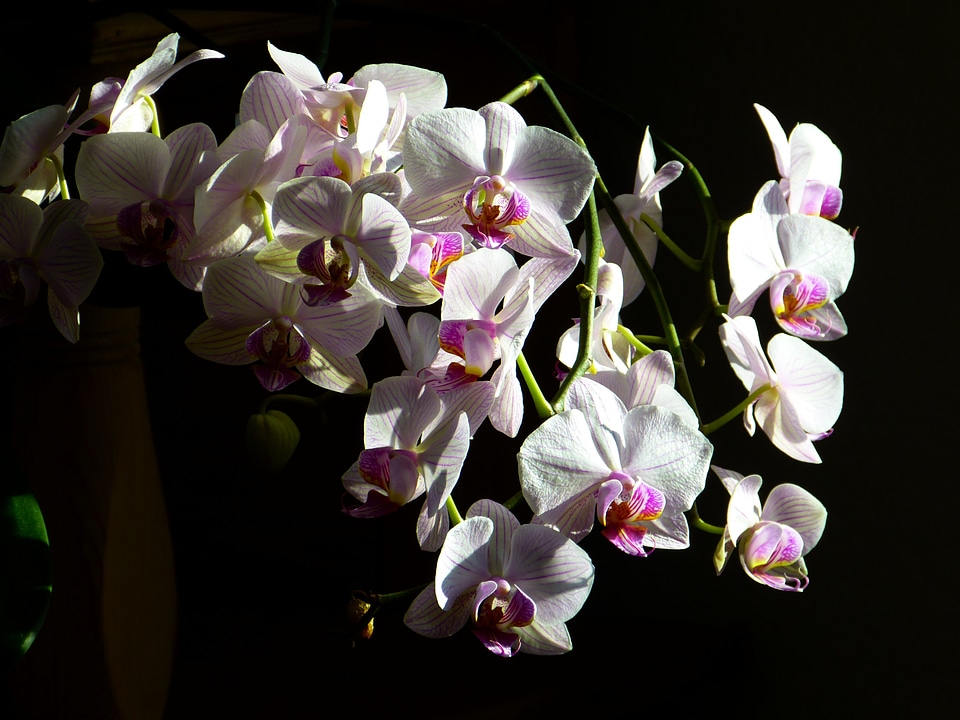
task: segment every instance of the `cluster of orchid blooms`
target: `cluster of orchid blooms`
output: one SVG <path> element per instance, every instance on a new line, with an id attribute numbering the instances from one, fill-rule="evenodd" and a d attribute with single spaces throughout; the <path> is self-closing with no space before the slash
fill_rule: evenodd
<path id="1" fill-rule="evenodd" d="M 436 578 L 415 597 L 403 620 L 413 631 L 431 637 L 445 637 L 468 625 L 487 648 L 498 655 L 563 653 L 573 647 L 565 623 L 582 608 L 594 580 L 594 564 L 578 543 L 595 528 L 615 546 L 632 557 L 689 546 L 690 523 L 722 535 L 714 560 L 718 574 L 734 552 L 749 577 L 774 589 L 800 591 L 808 584 L 805 559 L 823 532 L 827 511 L 808 491 L 789 483 L 775 487 L 761 506 L 759 477 L 711 467 L 731 496 L 725 529 L 706 525 L 693 509 L 710 476 L 713 448 L 692 402 L 678 338 L 664 327 L 666 349 L 653 351 L 619 322 L 621 310 L 654 284 L 650 269 L 660 243 L 682 254 L 663 232 L 659 193 L 692 165 L 673 160 L 657 168 L 650 134 L 642 141 L 634 189 L 596 212 L 597 168 L 583 144 L 553 130 L 529 125 L 507 101 L 476 109 L 446 108 L 446 84 L 441 74 L 398 64 L 366 65 L 345 83 L 339 73 L 325 79 L 307 58 L 268 46 L 280 72 L 258 72 L 243 90 L 236 129 L 220 143 L 203 123 L 189 124 L 161 137 L 153 94 L 184 65 L 220 54 L 203 49 L 176 63 L 178 36 L 170 35 L 125 80 L 110 78 L 93 87 L 87 109 L 71 120 L 80 91 L 65 105 L 42 108 L 10 124 L 0 151 L 0 323 L 22 320 L 45 284 L 52 322 L 71 343 L 81 338 L 79 307 L 94 287 L 102 266 L 101 250 L 120 251 L 137 266 L 166 263 L 177 281 L 201 294 L 208 319 L 185 340 L 195 355 L 220 363 L 251 366 L 264 390 L 278 392 L 301 378 L 329 391 L 352 394 L 369 390 L 358 354 L 385 323 L 405 369 L 372 385 L 363 431 L 364 450 L 343 476 L 344 511 L 355 518 L 375 518 L 422 499 L 415 532 L 422 550 L 438 552 Z M 853 273 L 854 237 L 833 221 L 840 209 L 840 151 L 817 127 L 800 123 L 788 137 L 769 110 L 755 106 L 773 144 L 780 179 L 762 186 L 749 213 L 728 224 L 729 304 L 713 303 L 723 349 L 749 396 L 727 419 L 741 414 L 751 436 L 758 424 L 776 447 L 799 462 L 821 462 L 813 443 L 830 433 L 842 406 L 843 373 L 813 346 L 845 335 L 847 328 L 835 304 Z M 544 422 L 523 440 L 518 457 L 520 493 L 505 504 L 481 499 L 461 517 L 452 496 L 473 438 L 484 424 L 515 438 L 524 412 L 520 372 Z M 539 309 L 582 262 L 581 319 L 558 340 L 557 355 L 563 381 L 552 403 L 542 396 L 521 352 Z M 781 331 L 763 348 L 752 312 L 764 294 Z M 62 165 L 64 141 L 82 135 L 75 170 L 76 200 L 69 197 Z M 576 247 L 566 226 L 586 208 L 585 233 Z M 523 500 L 533 520 L 522 525 L 509 508 Z M 273 410 L 268 419 L 283 431 L 293 421 Z"/>

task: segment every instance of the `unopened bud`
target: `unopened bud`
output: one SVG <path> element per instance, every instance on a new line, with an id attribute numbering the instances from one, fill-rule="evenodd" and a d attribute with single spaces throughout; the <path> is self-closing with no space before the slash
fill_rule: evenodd
<path id="1" fill-rule="evenodd" d="M 353 596 L 347 606 L 347 614 L 351 627 L 357 627 L 361 623 L 364 617 L 373 604 Z M 374 618 L 371 616 L 366 624 L 362 627 L 358 629 L 357 634 L 360 638 L 367 639 L 371 639 L 374 628 Z"/>
<path id="2" fill-rule="evenodd" d="M 261 468 L 270 472 L 277 472 L 287 464 L 296 448 L 300 438 L 300 431 L 292 419 L 286 414 L 277 410 L 270 410 L 265 413 L 252 414 L 247 421 L 246 434 L 246 443 L 248 452 L 252 458 Z"/>

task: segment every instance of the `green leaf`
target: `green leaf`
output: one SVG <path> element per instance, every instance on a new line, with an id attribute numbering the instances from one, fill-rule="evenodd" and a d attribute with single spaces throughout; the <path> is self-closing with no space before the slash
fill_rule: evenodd
<path id="1" fill-rule="evenodd" d="M 33 494 L 24 490 L 15 474 L 0 484 L 0 634 L 2 661 L 6 667 L 12 666 L 27 652 L 42 627 L 52 593 L 49 542 L 41 510 Z"/>

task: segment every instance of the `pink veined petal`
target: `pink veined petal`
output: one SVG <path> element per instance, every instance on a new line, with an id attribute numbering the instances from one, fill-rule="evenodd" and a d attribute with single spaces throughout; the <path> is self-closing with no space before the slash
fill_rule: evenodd
<path id="1" fill-rule="evenodd" d="M 807 491 L 800 487 L 792 484 L 782 484 L 773 488 L 764 504 L 762 520 L 778 523 L 790 527 L 800 535 L 803 543 L 803 555 L 809 553 L 819 541 L 825 527 L 827 515 L 826 509 L 820 501 Z"/>
<path id="2" fill-rule="evenodd" d="M 829 285 L 829 300 L 835 300 L 843 294 L 852 275 L 854 264 L 854 241 L 850 233 L 838 225 L 824 218 L 804 215 L 790 215 L 781 219 L 777 227 L 777 234 L 783 254 L 783 268 L 821 276 Z"/>
<path id="3" fill-rule="evenodd" d="M 194 330 L 186 340 L 187 347 L 195 354 L 202 358 L 228 365 L 246 365 L 252 363 L 255 359 L 246 349 L 246 342 L 251 332 L 255 330 L 256 326 L 223 327 L 212 320 L 207 320 Z"/>
<path id="4" fill-rule="evenodd" d="M 326 83 L 317 65 L 301 54 L 281 50 L 268 41 L 268 52 L 273 60 L 285 75 L 300 88 L 307 89 L 318 87 Z"/>
<path id="5" fill-rule="evenodd" d="M 800 461 L 819 464 L 821 460 L 812 443 L 809 435 L 803 428 L 796 410 L 788 398 L 774 389 L 759 398 L 754 409 L 757 423 L 775 446 L 789 456 Z"/>
<path id="6" fill-rule="evenodd" d="M 437 601 L 443 609 L 450 609 L 458 597 L 491 577 L 486 547 L 494 533 L 494 521 L 488 518 L 474 516 L 467 519 L 450 529 L 438 559 L 435 585 Z"/>
<path id="7" fill-rule="evenodd" d="M 45 243 L 39 260 L 44 277 L 59 300 L 68 306 L 79 306 L 91 293 L 100 275 L 103 264 L 101 253 L 81 224 L 73 220 L 58 223 L 49 240 Z"/>
<path id="8" fill-rule="evenodd" d="M 409 119 L 428 111 L 440 109 L 446 104 L 447 88 L 445 80 L 441 73 L 412 66 L 395 63 L 367 64 L 355 73 L 353 80 L 357 87 L 366 88 L 373 79 L 381 81 L 386 86 L 390 107 L 397 107 L 401 93 L 407 98 L 406 117 Z"/>
<path id="9" fill-rule="evenodd" d="M 699 430 L 689 427 L 680 416 L 666 409 L 650 405 L 637 407 L 627 413 L 623 423 L 623 471 L 638 478 L 664 494 L 666 502 L 662 512 L 664 516 L 671 517 L 689 510 L 696 498 L 703 490 L 713 449 L 711 444 Z"/>
<path id="10" fill-rule="evenodd" d="M 587 492 L 592 503 L 595 487 L 609 476 L 609 466 L 591 439 L 593 432 L 584 414 L 576 409 L 560 413 L 548 419 L 524 441 L 518 454 L 519 473 L 524 496 L 536 516 L 552 511 Z M 578 526 L 577 531 L 588 532 L 593 522 L 592 507 L 587 527 Z"/>
<path id="11" fill-rule="evenodd" d="M 785 132 L 776 117 L 767 108 L 755 103 L 754 107 L 764 125 L 773 147 L 777 168 L 781 177 L 787 177 L 789 173 L 790 147 Z"/>
<path id="12" fill-rule="evenodd" d="M 426 637 L 437 638 L 449 637 L 461 629 L 469 622 L 471 615 L 471 602 L 472 596 L 467 594 L 455 599 L 448 610 L 443 610 L 438 603 L 435 589 L 432 583 L 416 597 L 404 616 L 404 624 L 415 632 Z"/>
<path id="13" fill-rule="evenodd" d="M 523 417 L 523 397 L 519 381 L 516 376 L 515 363 L 507 364 L 502 362 L 492 376 L 491 381 L 496 390 L 489 415 L 491 424 L 495 429 L 509 437 L 516 437 L 521 425 Z"/>
<path id="14" fill-rule="evenodd" d="M 536 618 L 538 622 L 549 625 L 569 620 L 581 609 L 592 587 L 594 576 L 594 568 L 587 552 L 561 534 L 541 525 L 524 524 L 514 532 L 509 558 L 504 568 L 504 577 L 530 597 L 536 605 Z"/>
<path id="15" fill-rule="evenodd" d="M 392 281 L 398 276 L 406 263 L 410 248 L 411 231 L 407 222 L 395 207 L 386 200 L 374 194 L 365 194 L 360 199 L 362 206 L 362 217 L 359 229 L 353 239 L 360 249 L 362 254 L 379 270 Z"/>
<path id="16" fill-rule="evenodd" d="M 458 202 L 477 176 L 487 174 L 485 165 L 484 148 L 487 131 L 484 119 L 478 112 L 462 108 L 448 108 L 420 114 L 408 124 L 404 140 L 404 174 L 413 191 L 419 197 L 425 199 L 452 194 L 456 196 Z"/>
<path id="17" fill-rule="evenodd" d="M 397 376 L 384 379 L 374 385 L 364 424 L 364 442 L 366 447 L 392 447 L 412 450 L 419 444 L 421 433 L 441 413 L 442 407 L 439 397 L 418 378 Z"/>
<path id="18" fill-rule="evenodd" d="M 831 361 L 811 346 L 799 339 L 778 333 L 768 344 L 768 352 L 776 367 L 781 392 L 788 395 L 797 414 L 799 423 L 807 433 L 817 434 L 828 431 L 836 422 L 842 409 L 844 384 L 842 371 Z"/>
<path id="19" fill-rule="evenodd" d="M 170 148 L 164 141 L 149 133 L 131 133 L 100 134 L 89 138 L 81 146 L 77 157 L 76 179 L 78 191 L 82 198 L 90 204 L 92 215 L 114 214 L 133 203 L 162 197 L 165 182 L 171 166 Z"/>
<path id="20" fill-rule="evenodd" d="M 255 119 L 271 132 L 275 134 L 286 120 L 298 114 L 306 114 L 307 110 L 303 97 L 294 83 L 285 75 L 268 71 L 263 71 L 254 75 L 248 83 L 242 94 L 239 112 L 240 123 Z"/>
<path id="21" fill-rule="evenodd" d="M 281 313 L 286 283 L 266 274 L 251 256 L 240 256 L 219 261 L 208 268 L 203 294 L 204 306 L 208 316 L 225 327 L 255 327 Z"/>
<path id="22" fill-rule="evenodd" d="M 491 575 L 504 576 L 504 564 L 511 551 L 514 534 L 521 525 L 511 511 L 502 505 L 492 500 L 483 499 L 474 503 L 468 510 L 465 518 L 482 517 L 490 519 L 493 523 L 493 530 L 487 545 L 487 567 Z"/>
<path id="23" fill-rule="evenodd" d="M 348 184 L 336 178 L 324 177 L 305 177 L 287 181 L 279 187 L 274 198 L 273 215 L 276 235 L 279 242 L 290 249 L 298 250 L 321 237 L 331 238 L 345 233 L 348 216 L 354 203 L 353 192 Z"/>
<path id="24" fill-rule="evenodd" d="M 555 655 L 565 653 L 571 650 L 573 646 L 568 629 L 564 623 L 559 623 L 552 625 L 545 625 L 536 621 L 530 625 L 514 630 L 521 640 L 520 651 L 524 653 L 538 655 Z"/>
<path id="25" fill-rule="evenodd" d="M 353 286 L 350 296 L 336 302 L 321 304 L 312 307 L 304 304 L 297 306 L 300 291 L 298 286 L 276 280 L 284 285 L 287 293 L 283 307 L 295 309 L 294 323 L 311 344 L 324 348 L 334 355 L 346 356 L 355 354 L 366 347 L 379 325 L 380 307 L 370 292 L 358 284 Z"/>
<path id="26" fill-rule="evenodd" d="M 41 162 L 52 141 L 64 127 L 68 116 L 67 109 L 61 105 L 51 105 L 34 111 L 21 117 L 9 125 L 5 131 L 0 146 L 0 187 L 14 186 L 27 177 L 38 162 Z"/>
<path id="27" fill-rule="evenodd" d="M 37 204 L 25 198 L 0 193 L 0 260 L 8 260 L 31 257 L 35 254 L 44 220 L 44 213 Z"/>
<path id="28" fill-rule="evenodd" d="M 761 517 L 761 505 L 759 497 L 759 489 L 763 479 L 758 475 L 751 475 L 745 478 L 741 478 L 732 490 L 727 512 L 727 530 L 731 540 L 735 545 L 743 533 L 760 521 Z"/>
<path id="29" fill-rule="evenodd" d="M 367 389 L 367 380 L 362 366 L 355 355 L 339 356 L 326 352 L 322 348 L 312 347 L 310 358 L 305 363 L 299 364 L 297 368 L 309 382 L 332 391 L 344 393 L 358 393 Z"/>

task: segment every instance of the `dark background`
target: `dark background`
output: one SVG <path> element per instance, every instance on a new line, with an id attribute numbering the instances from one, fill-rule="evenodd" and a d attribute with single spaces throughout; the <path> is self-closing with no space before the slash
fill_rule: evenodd
<path id="1" fill-rule="evenodd" d="M 811 7 L 782 3 L 639 3 L 626 9 L 602 2 L 562 10 L 547 2 L 455 8 L 450 4 L 341 2 L 335 13 L 324 75 L 377 62 L 404 62 L 444 72 L 451 106 L 478 107 L 499 97 L 531 74 L 502 41 L 516 47 L 552 80 L 614 194 L 629 192 L 645 124 L 696 163 L 726 219 L 747 212 L 757 188 L 777 175 L 772 150 L 751 103 L 768 106 L 788 131 L 798 121 L 815 123 L 833 139 L 844 155 L 842 225 L 859 226 L 855 275 L 839 305 L 850 326 L 850 336 L 820 349 L 845 371 L 845 405 L 832 437 L 819 443 L 820 467 L 794 463 L 734 422 L 713 436 L 716 464 L 765 477 L 763 495 L 776 484 L 795 481 L 821 499 L 831 513 L 822 542 L 807 558 L 812 583 L 802 595 L 776 593 L 752 582 L 734 565 L 716 579 L 710 562 L 716 538 L 696 532 L 691 550 L 632 560 L 595 535 L 584 542 L 598 568 L 595 587 L 581 614 L 569 623 L 576 649 L 559 658 L 494 659 L 466 632 L 445 641 L 424 640 L 402 627 L 402 606 L 381 610 L 373 638 L 352 647 L 341 614 L 351 589 L 392 592 L 430 580 L 434 557 L 415 548 L 415 506 L 380 521 L 351 520 L 339 514 L 340 476 L 361 449 L 362 400 L 336 398 L 315 415 L 293 409 L 304 437 L 288 470 L 275 478 L 252 472 L 242 450 L 243 423 L 263 398 L 247 369 L 215 366 L 189 355 L 181 341 L 205 318 L 199 300 L 160 268 L 140 272 L 111 261 L 98 302 L 143 305 L 143 358 L 177 570 L 179 632 L 166 718 L 323 717 L 395 711 L 442 717 L 519 717 L 535 710 L 688 714 L 734 709 L 739 716 L 798 716 L 828 708 L 839 713 L 934 714 L 951 706 L 956 665 L 953 444 L 956 241 L 956 8 L 934 9 L 935 3 L 849 2 Z M 2 121 L 56 102 L 110 74 L 123 75 L 139 60 L 92 66 L 96 22 L 112 12 L 109 2 L 76 6 L 65 16 L 13 27 L 2 55 L 9 79 Z M 155 95 L 165 130 L 203 120 L 223 139 L 231 128 L 242 89 L 254 71 L 275 69 L 265 43 L 317 58 L 321 35 L 305 20 L 302 31 L 224 44 L 227 60 L 205 61 L 184 70 Z M 485 427 L 477 437 L 456 497 L 462 512 L 480 496 L 504 499 L 516 491 L 515 443 Z M 711 324 L 700 337 L 709 361 L 691 375 L 705 419 L 719 416 L 741 397 L 740 387 L 722 356 Z M 572 292 L 561 291 L 538 320 L 525 351 L 544 385 L 549 383 L 553 343 L 577 309 Z M 698 253 L 705 226 L 688 177 L 663 192 L 665 227 L 680 244 Z M 663 251 L 657 265 L 681 326 L 693 319 L 697 286 Z M 364 360 L 371 382 L 398 369 L 388 337 L 379 333 Z M 559 127 L 540 93 L 517 104 L 529 123 Z M 644 295 L 623 317 L 639 333 L 656 327 Z M 723 525 L 724 495 L 714 487 L 704 499 L 704 519 Z M 181 56 L 193 48 L 182 29 Z M 721 298 L 728 291 L 720 261 Z M 658 146 L 658 165 L 670 156 Z"/>

